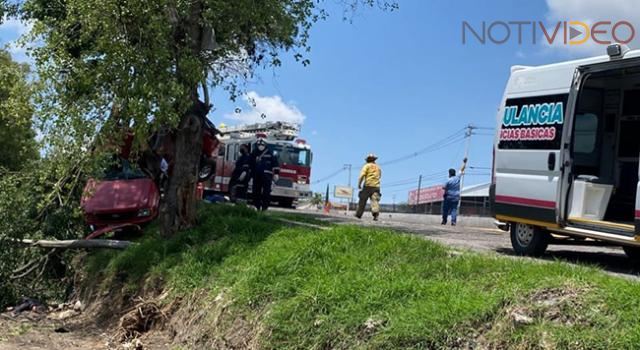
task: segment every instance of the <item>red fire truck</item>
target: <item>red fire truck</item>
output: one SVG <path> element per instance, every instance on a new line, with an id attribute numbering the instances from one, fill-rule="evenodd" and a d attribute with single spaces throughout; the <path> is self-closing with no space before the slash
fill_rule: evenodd
<path id="1" fill-rule="evenodd" d="M 284 122 L 266 122 L 262 123 L 232 127 L 220 126 L 218 138 L 221 143 L 218 148 L 216 164 L 216 174 L 205 185 L 205 191 L 228 194 L 229 190 L 229 184 L 239 153 L 240 145 L 247 144 L 251 150 L 259 137 L 264 137 L 267 143 L 267 147 L 272 150 L 278 159 L 280 166 L 279 180 L 272 186 L 272 201 L 282 207 L 295 207 L 298 199 L 311 197 L 310 179 L 312 156 L 311 147 L 303 140 L 297 138 L 301 129 L 298 125 Z M 251 183 L 247 191 L 251 192 Z"/>

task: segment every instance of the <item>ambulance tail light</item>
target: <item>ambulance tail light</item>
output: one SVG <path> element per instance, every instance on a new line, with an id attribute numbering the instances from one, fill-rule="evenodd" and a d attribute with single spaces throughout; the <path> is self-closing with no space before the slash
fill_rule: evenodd
<path id="1" fill-rule="evenodd" d="M 306 176 L 298 176 L 297 179 L 297 183 L 300 184 L 304 185 L 305 184 L 309 184 L 309 178 Z"/>

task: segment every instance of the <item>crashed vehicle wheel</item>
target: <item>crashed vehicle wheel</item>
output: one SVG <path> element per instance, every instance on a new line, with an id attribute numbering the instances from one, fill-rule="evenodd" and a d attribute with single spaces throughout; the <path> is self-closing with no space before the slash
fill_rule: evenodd
<path id="1" fill-rule="evenodd" d="M 201 182 L 208 180 L 215 172 L 216 168 L 216 164 L 215 160 L 207 158 L 203 158 L 200 162 L 199 170 L 198 175 L 198 181 Z"/>

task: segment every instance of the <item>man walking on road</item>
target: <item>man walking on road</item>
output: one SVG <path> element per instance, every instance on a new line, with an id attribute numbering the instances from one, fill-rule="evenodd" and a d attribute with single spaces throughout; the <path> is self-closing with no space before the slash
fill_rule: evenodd
<path id="1" fill-rule="evenodd" d="M 359 197 L 359 202 L 355 216 L 360 219 L 364 212 L 367 200 L 371 199 L 371 210 L 374 222 L 378 220 L 379 212 L 379 203 L 381 195 L 380 190 L 381 169 L 375 162 L 377 158 L 374 154 L 369 154 L 366 158 L 366 163 L 361 170 L 358 181 Z"/>
<path id="2" fill-rule="evenodd" d="M 448 216 L 451 215 L 451 222 L 452 226 L 455 226 L 457 222 L 457 211 L 460 198 L 460 189 L 461 175 L 463 175 L 466 168 L 467 158 L 464 158 L 459 174 L 456 175 L 456 169 L 449 169 L 449 179 L 443 187 L 444 191 L 444 197 L 442 209 L 442 225 L 447 225 Z"/>

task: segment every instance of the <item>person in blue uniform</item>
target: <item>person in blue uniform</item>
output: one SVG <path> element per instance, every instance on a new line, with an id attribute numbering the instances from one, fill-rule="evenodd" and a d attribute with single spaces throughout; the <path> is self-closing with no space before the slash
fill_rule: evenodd
<path id="1" fill-rule="evenodd" d="M 272 182 L 277 182 L 279 177 L 279 165 L 277 157 L 273 153 L 267 146 L 265 140 L 261 138 L 256 143 L 253 151 L 251 154 L 251 170 L 253 181 L 252 191 L 254 202 L 254 206 L 261 211 L 266 211 L 270 203 Z"/>
<path id="2" fill-rule="evenodd" d="M 459 173 L 456 175 L 456 169 L 449 169 L 449 178 L 443 187 L 444 191 L 444 198 L 442 206 L 442 225 L 446 225 L 449 214 L 451 217 L 451 225 L 454 226 L 457 224 L 457 211 L 460 199 L 460 190 L 461 176 L 463 175 L 466 168 L 467 158 L 465 158 Z"/>
<path id="3" fill-rule="evenodd" d="M 248 144 L 242 144 L 239 149 L 240 154 L 235 164 L 234 170 L 233 170 L 229 185 L 230 189 L 231 198 L 233 202 L 239 201 L 245 201 L 249 182 L 251 178 L 251 157 Z"/>

